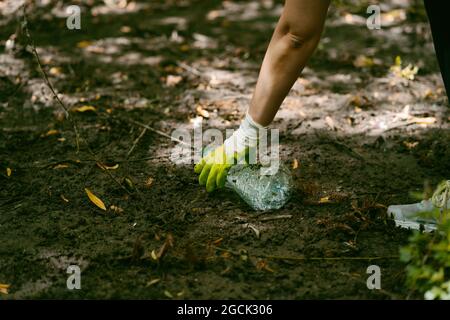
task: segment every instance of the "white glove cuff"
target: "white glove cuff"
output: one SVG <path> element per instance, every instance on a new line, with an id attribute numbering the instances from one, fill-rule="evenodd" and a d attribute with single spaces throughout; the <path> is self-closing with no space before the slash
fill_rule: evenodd
<path id="1" fill-rule="evenodd" d="M 256 147 L 258 143 L 260 130 L 264 130 L 268 128 L 255 122 L 249 114 L 248 111 L 245 117 L 241 123 L 240 127 L 234 132 L 232 136 L 225 140 L 224 145 L 225 152 L 228 154 L 239 153 L 245 150 L 246 147 Z"/>

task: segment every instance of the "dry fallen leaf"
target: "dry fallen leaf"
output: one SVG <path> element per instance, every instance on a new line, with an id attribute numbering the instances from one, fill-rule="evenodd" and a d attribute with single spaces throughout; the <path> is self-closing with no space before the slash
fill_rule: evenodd
<path id="1" fill-rule="evenodd" d="M 153 251 L 152 249 L 151 254 L 152 259 L 157 260 L 158 260 L 158 259 L 157 255 L 154 249 Z"/>
<path id="2" fill-rule="evenodd" d="M 268 271 L 272 273 L 275 271 L 269 267 L 268 262 L 264 260 L 261 260 L 257 262 L 256 267 L 259 270 L 264 270 Z"/>
<path id="3" fill-rule="evenodd" d="M 131 27 L 127 26 L 122 26 L 120 29 L 121 32 L 124 33 L 130 33 L 132 31 Z"/>
<path id="4" fill-rule="evenodd" d="M 62 73 L 62 69 L 58 67 L 52 67 L 51 69 L 50 67 L 49 74 L 56 76 L 60 75 Z"/>
<path id="5" fill-rule="evenodd" d="M 6 167 L 6 173 L 8 177 L 10 177 L 12 173 L 12 169 L 8 167 L 7 169 Z"/>
<path id="6" fill-rule="evenodd" d="M 54 129 L 52 129 L 46 132 L 46 133 L 41 135 L 41 137 L 46 137 L 54 135 L 59 134 L 59 131 Z"/>
<path id="7" fill-rule="evenodd" d="M 63 201 L 68 202 L 70 201 L 62 194 L 60 196 Z"/>
<path id="8" fill-rule="evenodd" d="M 407 141 L 403 141 L 403 143 L 407 148 L 408 149 L 410 150 L 416 147 L 419 143 L 418 141 L 412 142 Z"/>
<path id="9" fill-rule="evenodd" d="M 10 286 L 11 285 L 5 284 L 1 284 L 0 282 L 0 293 L 7 294 L 8 294 L 8 290 Z"/>
<path id="10" fill-rule="evenodd" d="M 410 121 L 414 123 L 420 124 L 427 125 L 433 124 L 437 122 L 437 119 L 434 117 L 411 117 Z"/>
<path id="11" fill-rule="evenodd" d="M 55 166 L 54 165 L 53 169 L 62 169 L 67 168 L 70 166 L 67 164 L 59 164 Z"/>
<path id="12" fill-rule="evenodd" d="M 170 87 L 173 87 L 180 83 L 183 79 L 181 76 L 172 75 L 168 75 L 166 79 L 166 85 Z"/>
<path id="13" fill-rule="evenodd" d="M 173 295 L 167 290 L 165 290 L 164 293 L 165 296 L 169 298 L 173 298 Z"/>
<path id="14" fill-rule="evenodd" d="M 334 121 L 330 116 L 326 116 L 325 119 L 326 124 L 330 127 L 330 129 L 334 131 L 336 128 Z"/>
<path id="15" fill-rule="evenodd" d="M 180 51 L 185 52 L 189 51 L 190 50 L 190 46 L 186 44 L 180 46 Z"/>
<path id="16" fill-rule="evenodd" d="M 319 203 L 323 204 L 324 203 L 329 203 L 331 202 L 329 198 L 329 196 L 324 197 L 320 198 Z"/>
<path id="17" fill-rule="evenodd" d="M 156 278 L 151 280 L 147 283 L 147 287 L 150 286 L 151 286 L 161 281 L 160 280 L 159 278 L 158 278 Z"/>
<path id="18" fill-rule="evenodd" d="M 208 111 L 204 109 L 199 105 L 198 107 L 197 105 L 196 111 L 198 115 L 204 118 L 209 118 L 209 113 Z"/>
<path id="19" fill-rule="evenodd" d="M 92 193 L 89 189 L 85 188 L 85 191 L 89 198 L 91 202 L 95 204 L 96 206 L 105 211 L 106 211 L 106 209 L 105 205 L 101 199 L 100 199 Z"/>
<path id="20" fill-rule="evenodd" d="M 77 47 L 80 48 L 85 48 L 91 45 L 91 42 L 89 41 L 81 41 L 77 43 Z"/>
<path id="21" fill-rule="evenodd" d="M 107 165 L 103 163 L 98 162 L 96 163 L 98 167 L 99 167 L 103 170 L 114 170 L 118 169 L 119 165 L 120 164 L 111 165 Z"/>
<path id="22" fill-rule="evenodd" d="M 299 167 L 299 163 L 297 159 L 294 159 L 292 165 L 292 169 L 294 169 L 294 170 L 298 168 Z"/>
<path id="23" fill-rule="evenodd" d="M 362 68 L 368 68 L 373 66 L 374 64 L 374 60 L 371 58 L 363 55 L 359 55 L 354 61 L 353 64 L 355 67 Z"/>
<path id="24" fill-rule="evenodd" d="M 149 177 L 146 181 L 146 182 L 145 184 L 147 188 L 151 187 L 152 183 L 153 185 L 154 179 L 151 177 Z"/>
<path id="25" fill-rule="evenodd" d="M 93 106 L 88 105 L 85 105 L 72 109 L 73 112 L 79 112 L 81 113 L 89 111 L 96 111 L 96 108 Z"/>

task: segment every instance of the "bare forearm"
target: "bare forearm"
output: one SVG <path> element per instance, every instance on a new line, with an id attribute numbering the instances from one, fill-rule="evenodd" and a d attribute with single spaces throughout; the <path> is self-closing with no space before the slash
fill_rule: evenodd
<path id="1" fill-rule="evenodd" d="M 329 2 L 328 0 L 287 0 L 283 14 L 278 23 L 267 50 L 260 72 L 258 80 L 250 106 L 249 111 L 250 116 L 258 123 L 264 126 L 268 125 L 274 118 L 281 104 L 295 82 L 310 56 L 311 56 L 317 45 L 321 34 Z"/>

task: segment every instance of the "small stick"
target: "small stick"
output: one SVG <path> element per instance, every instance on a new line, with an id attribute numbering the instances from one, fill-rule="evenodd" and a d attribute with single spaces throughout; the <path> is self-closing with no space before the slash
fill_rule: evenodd
<path id="1" fill-rule="evenodd" d="M 135 140 L 132 146 L 128 152 L 126 158 L 128 158 L 131 154 L 139 142 L 140 140 L 145 134 L 147 130 L 147 128 L 143 128 L 142 132 L 140 134 Z"/>
<path id="2" fill-rule="evenodd" d="M 79 140 L 79 135 L 76 121 L 70 116 L 69 111 L 57 94 L 46 72 L 45 72 L 35 45 L 28 28 L 28 21 L 26 15 L 26 4 L 24 4 L 23 9 L 23 27 L 29 43 L 32 49 L 33 54 L 35 57 L 40 70 L 43 76 L 44 80 L 51 91 L 54 97 L 64 111 L 67 119 L 71 122 L 75 135 L 76 140 L 77 152 L 78 154 L 80 145 Z"/>
<path id="3" fill-rule="evenodd" d="M 263 255 L 252 255 L 256 257 L 269 259 L 276 260 L 281 260 L 304 261 L 326 261 L 349 260 L 364 260 L 362 261 L 371 260 L 397 259 L 400 257 L 398 256 L 385 256 L 363 257 L 301 257 L 285 256 L 267 255 L 261 254 Z M 234 255 L 241 255 L 241 253 L 231 250 L 218 247 L 219 246 L 209 245 L 218 251 L 227 252 Z"/>
<path id="4" fill-rule="evenodd" d="M 141 127 L 158 134 L 162 136 L 170 139 L 186 146 L 193 148 L 191 145 L 181 140 L 171 136 L 166 133 L 159 130 L 153 128 L 147 125 L 131 119 L 127 119 L 120 117 L 120 119 L 131 123 Z"/>
<path id="5" fill-rule="evenodd" d="M 276 215 L 278 216 L 274 216 L 264 217 L 258 220 L 262 221 L 266 221 L 282 219 L 287 219 L 292 218 L 292 215 Z"/>

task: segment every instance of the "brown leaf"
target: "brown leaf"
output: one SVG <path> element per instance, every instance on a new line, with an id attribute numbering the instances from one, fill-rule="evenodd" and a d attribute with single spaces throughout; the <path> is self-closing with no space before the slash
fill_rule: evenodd
<path id="1" fill-rule="evenodd" d="M 102 200 L 93 194 L 89 189 L 85 188 L 85 191 L 91 202 L 101 209 L 105 211 L 106 211 L 106 207 Z"/>
<path id="2" fill-rule="evenodd" d="M 181 76 L 172 75 L 168 75 L 166 79 L 166 85 L 170 87 L 173 87 L 180 83 L 183 79 Z"/>
<path id="3" fill-rule="evenodd" d="M 299 163 L 297 159 L 294 159 L 292 165 L 292 169 L 294 169 L 294 170 L 298 168 L 299 167 Z"/>
<path id="4" fill-rule="evenodd" d="M 197 105 L 196 111 L 198 115 L 204 118 L 209 118 L 209 112 L 206 110 L 202 108 L 203 107 L 199 105 L 198 107 Z"/>
<path id="5" fill-rule="evenodd" d="M 4 294 L 8 294 L 8 290 L 10 286 L 9 284 L 1 284 L 0 282 L 0 293 Z"/>
<path id="6" fill-rule="evenodd" d="M 58 130 L 52 129 L 50 130 L 44 134 L 41 135 L 41 137 L 46 137 L 59 134 L 60 132 Z"/>
<path id="7" fill-rule="evenodd" d="M 145 185 L 146 185 L 147 188 L 150 188 L 152 185 L 154 181 L 155 180 L 151 177 L 149 177 L 146 181 Z"/>

